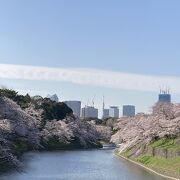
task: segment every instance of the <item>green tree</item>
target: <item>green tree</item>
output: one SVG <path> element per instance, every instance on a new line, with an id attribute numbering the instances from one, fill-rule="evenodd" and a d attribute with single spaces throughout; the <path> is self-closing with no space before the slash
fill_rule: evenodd
<path id="1" fill-rule="evenodd" d="M 63 119 L 68 115 L 73 113 L 72 109 L 69 108 L 65 103 L 52 101 L 50 99 L 46 98 L 45 98 L 41 106 L 42 107 L 44 111 L 43 114 L 43 118 L 49 120 L 57 119 L 59 120 Z"/>

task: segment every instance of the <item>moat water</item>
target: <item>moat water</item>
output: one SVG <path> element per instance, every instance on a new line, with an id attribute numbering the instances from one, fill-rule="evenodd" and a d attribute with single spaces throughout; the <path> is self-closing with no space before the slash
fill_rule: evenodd
<path id="1" fill-rule="evenodd" d="M 6 174 L 0 176 L 0 180 L 165 180 L 165 179 L 151 173 L 142 168 L 135 165 L 114 155 L 113 150 L 78 150 L 76 151 L 68 151 L 46 152 L 33 152 L 25 154 L 23 158 L 24 167 L 22 172 L 13 172 Z"/>

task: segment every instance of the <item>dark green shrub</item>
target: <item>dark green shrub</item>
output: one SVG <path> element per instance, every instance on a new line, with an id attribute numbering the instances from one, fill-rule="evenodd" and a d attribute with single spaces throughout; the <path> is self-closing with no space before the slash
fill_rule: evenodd
<path id="1" fill-rule="evenodd" d="M 50 99 L 46 98 L 45 98 L 41 106 L 44 111 L 43 114 L 43 118 L 49 120 L 57 119 L 59 120 L 63 119 L 68 115 L 73 113 L 72 109 L 69 108 L 65 103 L 52 101 Z"/>

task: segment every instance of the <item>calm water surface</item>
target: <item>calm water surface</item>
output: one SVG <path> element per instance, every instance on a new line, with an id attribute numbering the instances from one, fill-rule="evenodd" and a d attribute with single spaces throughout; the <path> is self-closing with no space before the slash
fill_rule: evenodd
<path id="1" fill-rule="evenodd" d="M 19 173 L 17 172 L 13 172 L 6 175 L 0 176 L 0 180 L 165 180 L 165 179 L 155 175 L 118 157 L 113 154 L 113 150 L 84 150 L 80 151 L 57 151 L 59 152 L 28 153 L 24 155 L 24 162 L 25 166 L 23 172 Z"/>

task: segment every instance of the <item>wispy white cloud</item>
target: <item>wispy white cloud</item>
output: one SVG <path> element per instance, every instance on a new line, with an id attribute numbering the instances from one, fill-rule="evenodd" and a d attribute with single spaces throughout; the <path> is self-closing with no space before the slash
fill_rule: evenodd
<path id="1" fill-rule="evenodd" d="M 75 83 L 77 84 L 88 85 L 106 87 L 111 88 L 131 90 L 148 91 L 157 91 L 163 85 L 171 88 L 172 92 L 180 93 L 180 77 L 172 76 L 155 76 L 135 74 L 110 71 L 100 70 L 96 69 L 76 68 L 54 68 L 44 67 L 30 66 L 20 65 L 0 64 L 0 78 L 12 79 L 35 80 L 44 80 L 61 81 Z"/>

